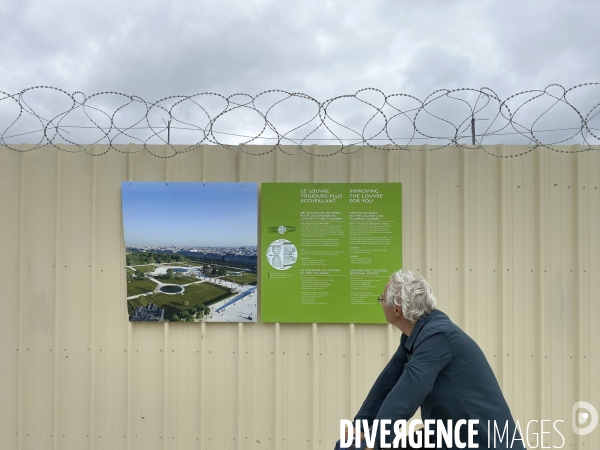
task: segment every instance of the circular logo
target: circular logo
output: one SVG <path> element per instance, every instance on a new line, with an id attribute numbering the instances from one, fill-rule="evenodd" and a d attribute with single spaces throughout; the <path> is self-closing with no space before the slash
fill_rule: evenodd
<path id="1" fill-rule="evenodd" d="M 586 435 L 591 433 L 596 427 L 598 423 L 598 413 L 594 406 L 587 402 L 583 401 L 578 401 L 573 405 L 572 412 L 572 427 L 574 432 L 578 435 Z M 589 420 L 590 418 L 588 425 L 582 428 L 579 428 Z M 584 411 L 579 411 L 581 409 Z"/>
<path id="2" fill-rule="evenodd" d="M 267 249 L 266 256 L 269 263 L 274 269 L 281 270 L 286 270 L 292 267 L 296 263 L 298 256 L 297 249 L 293 243 L 285 239 L 279 239 L 272 242 Z"/>
<path id="3" fill-rule="evenodd" d="M 282 225 L 278 227 L 278 230 L 279 234 L 285 234 L 287 230 L 285 226 Z"/>

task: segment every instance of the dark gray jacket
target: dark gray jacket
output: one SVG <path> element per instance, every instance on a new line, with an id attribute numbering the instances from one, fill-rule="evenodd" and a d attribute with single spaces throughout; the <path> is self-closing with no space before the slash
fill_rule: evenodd
<path id="1" fill-rule="evenodd" d="M 522 438 L 515 426 L 511 413 L 492 370 L 479 346 L 441 311 L 435 309 L 431 314 L 418 320 L 408 338 L 404 333 L 397 351 L 379 376 L 355 418 L 368 420 L 371 425 L 374 419 L 409 420 L 420 406 L 422 419 L 446 420 L 451 419 L 455 423 L 461 419 L 478 419 L 477 434 L 474 441 L 480 448 L 494 448 L 494 420 L 500 432 L 496 434 L 496 448 L 524 449 Z M 467 442 L 467 425 L 460 428 L 462 442 Z M 501 442 L 499 437 L 506 427 L 506 432 Z M 488 422 L 490 427 L 488 447 Z"/>

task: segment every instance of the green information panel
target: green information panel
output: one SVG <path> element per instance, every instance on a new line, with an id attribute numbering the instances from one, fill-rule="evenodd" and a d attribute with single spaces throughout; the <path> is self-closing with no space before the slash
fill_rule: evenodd
<path id="1" fill-rule="evenodd" d="M 263 322 L 326 323 L 386 323 L 381 307 L 377 300 L 392 272 L 402 268 L 402 254 L 401 183 L 330 183 L 324 184 L 302 183 L 261 183 L 261 243 L 260 247 L 261 269 L 261 314 Z"/>

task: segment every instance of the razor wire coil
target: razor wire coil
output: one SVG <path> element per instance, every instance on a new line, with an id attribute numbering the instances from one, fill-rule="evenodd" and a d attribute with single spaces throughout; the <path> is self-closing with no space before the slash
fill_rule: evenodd
<path id="1" fill-rule="evenodd" d="M 575 153 L 600 149 L 600 83 L 584 83 L 568 88 L 553 83 L 542 90 L 521 91 L 502 99 L 490 88 L 438 89 L 422 100 L 413 95 L 401 93 L 388 95 L 376 88 L 363 88 L 354 94 L 340 95 L 321 102 L 307 94 L 274 89 L 264 91 L 254 96 L 242 93 L 226 96 L 213 92 L 169 96 L 150 102 L 139 96 L 106 90 L 87 96 L 81 91 L 71 93 L 53 86 L 34 86 L 12 94 L 0 90 L 0 145 L 18 152 L 32 151 L 50 146 L 69 152 L 100 156 L 111 150 L 126 154 L 144 150 L 157 157 L 170 158 L 210 144 L 256 156 L 278 151 L 291 156 L 301 152 L 321 157 L 353 153 L 367 147 L 385 151 L 433 151 L 452 146 L 467 149 L 479 149 L 492 156 L 506 158 L 522 156 L 539 147 L 562 153 Z M 520 140 L 523 149 L 509 155 L 496 153 L 490 149 L 489 141 L 504 137 Z M 239 112 L 260 118 L 254 134 L 240 131 L 246 116 L 242 117 L 241 125 L 220 125 Z M 300 122 L 292 107 L 285 111 L 286 101 L 301 101 L 310 106 L 315 114 Z M 190 145 L 173 144 L 170 133 L 200 133 L 201 138 Z M 30 149 L 15 148 L 15 139 L 28 139 L 38 134 Z M 98 133 L 95 138 L 75 140 L 70 134 L 81 131 Z M 131 140 L 139 144 L 136 150 L 126 150 L 117 142 Z M 334 143 L 318 152 L 311 146 L 312 141 Z M 167 155 L 155 153 L 153 144 L 167 145 Z M 283 109 L 288 121 L 275 117 L 275 112 Z M 239 138 L 237 144 L 225 142 L 223 137 Z M 554 139 L 544 139 L 543 133 L 560 134 Z M 351 101 L 352 107 L 340 109 L 339 104 Z M 548 118 L 553 126 L 539 129 Z M 576 149 L 565 149 L 566 143 L 577 144 Z M 97 143 L 105 146 L 101 152 L 95 152 Z M 369 111 L 360 117 L 355 112 L 365 110 Z M 569 120 L 574 121 L 574 126 L 562 125 Z M 219 107 L 210 106 L 213 101 L 221 102 Z M 399 102 L 411 104 L 401 108 Z M 69 143 L 73 148 L 59 147 Z M 428 145 L 418 147 L 422 141 Z M 44 98 L 50 94 L 54 99 Z M 485 122 L 483 129 L 478 124 Z"/>

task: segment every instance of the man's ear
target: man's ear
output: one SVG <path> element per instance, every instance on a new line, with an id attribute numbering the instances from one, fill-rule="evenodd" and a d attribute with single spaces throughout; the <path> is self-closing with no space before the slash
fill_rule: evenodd
<path id="1" fill-rule="evenodd" d="M 395 306 L 395 313 L 396 317 L 400 317 L 402 315 L 402 311 L 400 306 L 396 305 Z"/>

